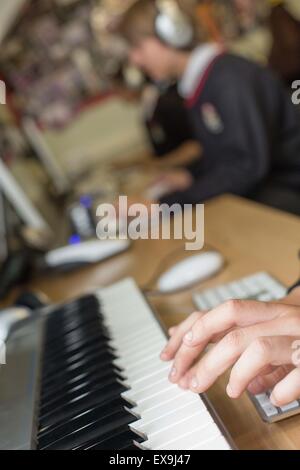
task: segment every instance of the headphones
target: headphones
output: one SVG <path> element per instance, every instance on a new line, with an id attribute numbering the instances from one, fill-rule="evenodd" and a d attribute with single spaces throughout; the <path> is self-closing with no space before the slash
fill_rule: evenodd
<path id="1" fill-rule="evenodd" d="M 159 39 L 169 46 L 176 49 L 185 49 L 192 46 L 195 34 L 193 25 L 187 15 L 181 10 L 179 4 L 174 0 L 156 0 L 156 5 L 158 13 L 155 22 L 155 27 L 156 33 Z"/>

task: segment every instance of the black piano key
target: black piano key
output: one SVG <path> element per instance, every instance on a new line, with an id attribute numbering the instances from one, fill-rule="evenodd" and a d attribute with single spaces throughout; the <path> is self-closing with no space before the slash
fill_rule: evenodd
<path id="1" fill-rule="evenodd" d="M 135 451 L 141 452 L 141 448 L 140 450 L 132 441 L 128 446 L 123 447 L 122 449 L 117 449 L 119 450 L 126 451 L 130 452 Z M 144 439 L 138 436 L 136 436 L 135 438 L 134 436 L 134 441 L 138 443 L 140 443 L 144 442 Z"/>
<path id="2" fill-rule="evenodd" d="M 140 443 L 144 442 L 144 439 L 138 436 L 131 432 L 127 433 L 116 436 L 111 439 L 99 444 L 90 449 L 85 450 L 108 450 L 131 451 L 141 451 L 134 445 L 133 440 Z"/>
<path id="3" fill-rule="evenodd" d="M 79 353 L 83 353 L 93 349 L 115 351 L 110 346 L 107 341 L 100 336 L 94 337 L 88 340 L 82 341 L 68 345 L 64 345 L 64 347 L 58 354 L 56 350 L 52 356 L 44 357 L 44 361 L 45 365 L 51 366 L 64 361 L 68 360 L 73 357 Z"/>
<path id="4" fill-rule="evenodd" d="M 127 447 L 132 444 L 135 439 L 136 439 L 136 435 L 131 431 L 127 424 L 119 426 L 114 432 L 109 432 L 106 434 L 100 434 L 99 437 L 87 442 L 83 445 L 74 447 L 72 450 L 118 450 L 122 448 Z"/>
<path id="5" fill-rule="evenodd" d="M 111 336 L 105 322 L 105 318 L 101 311 L 101 305 L 95 296 L 87 296 L 86 298 L 75 301 L 59 309 L 48 318 L 45 339 L 45 348 L 43 360 L 39 425 L 39 449 L 85 449 L 89 447 L 102 449 L 131 449 L 133 445 L 133 439 L 138 440 L 137 436 L 131 432 L 128 425 L 137 419 L 124 409 L 125 402 L 121 397 L 121 393 L 127 390 L 118 380 L 124 380 L 121 368 L 112 363 L 118 356 L 117 351 L 110 346 Z"/>
<path id="6" fill-rule="evenodd" d="M 99 369 L 103 369 L 108 367 L 113 368 L 112 362 L 118 358 L 112 354 L 108 352 L 104 353 L 94 353 L 85 358 L 78 362 L 67 367 L 58 367 L 56 371 L 51 370 L 48 374 L 47 371 L 43 377 L 43 381 L 42 385 L 46 386 L 54 382 L 62 381 L 61 383 L 68 379 L 77 375 L 85 370 L 96 362 L 99 364 Z"/>
<path id="7" fill-rule="evenodd" d="M 88 442 L 94 439 L 101 439 L 101 436 L 106 439 L 118 432 L 120 428 L 130 424 L 135 421 L 134 417 L 129 415 L 125 410 L 116 410 L 114 413 L 107 417 L 102 417 L 85 425 L 81 428 L 75 429 L 67 435 L 41 448 L 51 450 L 68 450 L 80 446 L 84 446 Z"/>
<path id="8" fill-rule="evenodd" d="M 44 361 L 55 361 L 63 359 L 67 355 L 71 354 L 75 354 L 83 349 L 100 343 L 108 347 L 109 338 L 101 333 L 96 335 L 89 335 L 85 338 L 76 341 L 69 344 L 66 344 L 63 340 L 59 347 L 48 351 L 48 354 L 45 354 Z"/>
<path id="9" fill-rule="evenodd" d="M 67 318 L 62 317 L 61 319 L 56 321 L 47 331 L 51 334 L 53 328 L 53 332 L 56 329 L 56 333 L 58 332 L 56 328 L 58 325 L 66 331 L 76 328 L 80 327 L 84 328 L 85 327 L 90 327 L 90 325 L 96 322 L 101 326 L 103 325 L 104 321 L 98 314 L 98 312 L 88 312 L 84 314 L 75 315 L 71 317 Z"/>
<path id="10" fill-rule="evenodd" d="M 126 379 L 117 369 L 109 369 L 99 370 L 99 366 L 93 368 L 91 372 L 89 371 L 83 374 L 77 376 L 72 380 L 67 382 L 62 385 L 59 383 L 51 387 L 48 387 L 43 390 L 41 394 L 41 403 L 42 405 L 55 396 L 58 396 L 67 393 L 84 384 L 89 380 L 91 380 L 91 377 L 99 380 L 105 380 L 112 376 L 121 381 Z"/>
<path id="11" fill-rule="evenodd" d="M 97 321 L 101 326 L 104 322 L 104 317 L 100 314 L 98 309 L 94 309 L 93 311 L 77 312 L 74 311 L 71 315 L 62 314 L 61 316 L 55 316 L 53 319 L 50 315 L 47 327 L 47 336 L 51 339 L 55 339 L 55 334 L 60 333 L 60 330 L 57 330 L 58 325 L 63 329 L 73 328 L 71 327 L 78 325 L 84 326 L 89 324 L 89 323 Z M 52 336 L 54 332 L 54 336 Z"/>
<path id="12" fill-rule="evenodd" d="M 62 382 L 61 376 L 55 377 L 50 381 L 43 381 L 43 389 L 46 393 L 47 390 L 55 389 L 59 389 L 63 384 L 70 385 L 77 383 L 87 377 L 90 377 L 94 375 L 99 375 L 104 374 L 108 371 L 114 371 L 122 375 L 122 369 L 114 364 L 112 367 L 110 360 L 106 364 L 105 362 L 100 365 L 95 361 L 90 361 L 92 362 L 85 367 L 76 370 L 74 374 L 73 372 L 67 376 L 64 377 Z"/>
<path id="13" fill-rule="evenodd" d="M 64 407 L 56 408 L 53 409 L 46 414 L 40 416 L 40 427 L 45 427 L 53 425 L 59 421 L 67 420 L 87 410 L 92 407 L 102 404 L 112 399 L 120 396 L 126 389 L 125 387 L 118 383 L 111 386 L 107 386 L 106 390 L 102 390 L 101 396 L 98 395 L 100 394 L 96 391 L 82 395 L 75 400 L 66 404 Z"/>
<path id="14" fill-rule="evenodd" d="M 59 361 L 59 367 L 57 360 L 45 361 L 44 365 L 45 369 L 44 377 L 51 374 L 52 370 L 56 374 L 59 370 L 63 369 L 67 369 L 69 367 L 73 364 L 78 362 L 84 360 L 94 354 L 111 354 L 111 357 L 117 357 L 114 353 L 115 351 L 108 347 L 109 346 L 98 343 L 96 343 L 88 347 L 84 347 L 79 351 L 75 353 L 69 353 L 61 357 Z"/>
<path id="15" fill-rule="evenodd" d="M 80 341 L 85 341 L 89 338 L 100 339 L 102 335 L 103 340 L 108 336 L 108 332 L 106 328 L 100 329 L 98 324 L 99 323 L 95 322 L 88 326 L 81 328 L 75 328 L 71 331 L 67 331 L 63 330 L 63 334 L 56 335 L 56 337 L 52 340 L 46 339 L 47 350 L 47 354 L 44 356 L 47 358 L 55 352 L 59 352 L 61 349 Z"/>
<path id="16" fill-rule="evenodd" d="M 90 331 L 91 333 L 93 327 L 97 326 L 100 332 L 102 330 L 104 331 L 106 328 L 104 324 L 101 324 L 100 319 L 97 317 L 86 319 L 82 319 L 78 318 L 76 322 L 75 321 L 71 322 L 70 321 L 66 322 L 57 322 L 53 328 L 48 329 L 46 339 L 49 344 L 49 346 L 54 347 L 55 345 L 59 345 L 57 338 L 62 336 L 66 337 L 74 332 L 79 331 L 86 332 Z"/>
<path id="17" fill-rule="evenodd" d="M 111 375 L 105 379 L 95 379 L 91 378 L 84 383 L 70 390 L 65 393 L 59 394 L 46 401 L 43 402 L 41 406 L 40 411 L 42 414 L 47 412 L 54 408 L 59 408 L 57 407 L 63 406 L 67 403 L 72 402 L 82 395 L 96 391 L 101 395 L 102 390 L 106 390 L 108 387 L 117 383 L 117 379 L 115 375 Z"/>
<path id="18" fill-rule="evenodd" d="M 117 397 L 106 403 L 97 407 L 91 408 L 67 421 L 61 422 L 54 426 L 50 426 L 46 428 L 41 429 L 38 436 L 39 442 L 42 446 L 47 439 L 47 443 L 51 439 L 53 443 L 53 441 L 61 438 L 69 434 L 75 430 L 98 419 L 108 417 L 114 413 L 118 410 L 124 410 L 124 401 L 121 397 Z"/>
<path id="19" fill-rule="evenodd" d="M 59 320 L 56 321 L 53 325 L 53 329 L 58 327 L 56 326 L 60 325 L 65 331 L 68 331 L 75 328 L 82 327 L 87 327 L 96 322 L 97 321 L 100 325 L 102 320 L 101 319 L 96 312 L 91 314 L 90 312 L 84 315 L 80 314 L 79 315 L 73 314 L 73 316 L 68 318 L 63 317 Z M 51 333 L 51 329 L 47 330 Z"/>

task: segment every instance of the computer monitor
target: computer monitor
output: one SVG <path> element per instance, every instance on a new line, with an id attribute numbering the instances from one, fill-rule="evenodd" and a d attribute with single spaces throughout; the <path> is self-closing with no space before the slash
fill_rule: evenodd
<path id="1" fill-rule="evenodd" d="M 6 199 L 14 209 L 16 213 L 25 226 L 33 229 L 51 233 L 51 230 L 49 224 L 33 204 L 20 185 L 0 157 L 0 190 Z"/>
<path id="2" fill-rule="evenodd" d="M 71 186 L 69 181 L 63 170 L 58 163 L 54 154 L 47 142 L 42 132 L 34 119 L 27 117 L 22 120 L 22 127 L 29 143 L 46 172 L 57 194 L 60 195 L 66 194 L 70 192 Z"/>
<path id="3" fill-rule="evenodd" d="M 0 191 L 0 266 L 4 263 L 8 256 L 9 252 L 9 243 L 8 241 L 9 237 L 7 228 L 6 211 L 6 202 L 4 194 Z"/>

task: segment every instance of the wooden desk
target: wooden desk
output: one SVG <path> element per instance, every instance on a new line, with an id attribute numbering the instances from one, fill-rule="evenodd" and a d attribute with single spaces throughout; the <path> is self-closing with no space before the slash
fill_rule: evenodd
<path id="1" fill-rule="evenodd" d="M 300 247 L 300 219 L 232 196 L 224 196 L 206 204 L 205 215 L 205 232 L 206 242 L 220 251 L 228 259 L 228 265 L 222 273 L 212 280 L 183 293 L 171 296 L 157 297 L 150 297 L 150 301 L 167 326 L 175 325 L 194 310 L 191 296 L 193 292 L 236 279 L 265 269 L 285 284 L 290 285 L 299 277 L 299 265 L 297 254 Z M 178 248 L 171 260 L 171 264 L 187 255 L 183 248 L 184 241 L 149 241 L 137 241 L 130 251 L 95 267 L 82 270 L 70 275 L 39 279 L 32 283 L 31 287 L 41 289 L 54 301 L 65 300 L 83 293 L 93 288 L 110 284 L 126 276 L 133 276 L 141 287 L 146 285 L 166 256 Z M 226 382 L 224 376 L 210 391 L 208 395 L 232 436 L 239 449 L 300 449 L 300 416 L 278 424 L 267 425 L 263 423 L 246 395 L 236 401 L 229 400 L 224 393 Z"/>

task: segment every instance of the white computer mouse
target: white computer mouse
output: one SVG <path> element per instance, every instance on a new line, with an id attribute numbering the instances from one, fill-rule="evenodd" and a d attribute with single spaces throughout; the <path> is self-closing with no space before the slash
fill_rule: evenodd
<path id="1" fill-rule="evenodd" d="M 158 281 L 158 287 L 159 291 L 165 293 L 179 291 L 187 288 L 197 283 L 202 282 L 216 275 L 222 268 L 224 264 L 224 257 L 219 253 L 214 251 L 210 251 L 193 256 L 187 258 L 175 265 L 161 276 Z"/>
<path id="2" fill-rule="evenodd" d="M 65 269 L 82 266 L 99 262 L 122 252 L 128 249 L 130 245 L 130 240 L 93 240 L 90 241 L 64 247 L 48 252 L 45 257 L 45 262 L 47 267 L 61 269 Z"/>
<path id="3" fill-rule="evenodd" d="M 16 307 L 18 308 L 10 308 L 1 312 L 0 313 L 0 342 L 5 342 L 8 338 L 13 328 L 16 324 L 29 318 L 31 314 L 29 310 L 24 308 Z"/>

